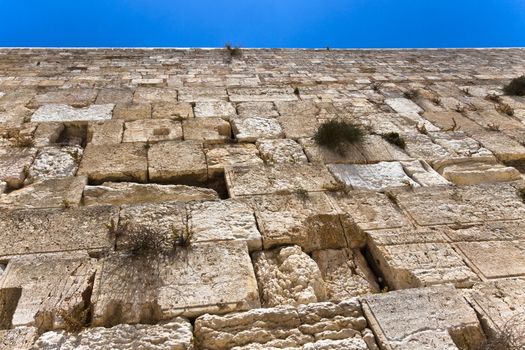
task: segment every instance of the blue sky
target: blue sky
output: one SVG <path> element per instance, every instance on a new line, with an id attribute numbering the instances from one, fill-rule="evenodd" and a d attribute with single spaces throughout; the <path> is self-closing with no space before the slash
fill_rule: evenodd
<path id="1" fill-rule="evenodd" d="M 183 0 L 0 0 L 0 46 L 117 47 L 222 47 L 227 42 L 244 47 L 286 47 L 377 48 L 400 47 L 492 47 L 525 46 L 525 0 L 269 0 Z"/>

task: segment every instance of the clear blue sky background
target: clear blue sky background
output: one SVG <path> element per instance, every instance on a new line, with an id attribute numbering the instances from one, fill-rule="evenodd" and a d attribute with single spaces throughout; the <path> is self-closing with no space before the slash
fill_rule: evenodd
<path id="1" fill-rule="evenodd" d="M 185 47 L 222 47 L 227 42 L 244 47 L 317 47 L 348 48 L 423 47 L 480 47 L 525 46 L 525 0 L 296 0 L 93 0 L 0 0 L 0 46 L 58 46 L 77 47 L 100 46 L 121 47 L 154 46 Z"/>

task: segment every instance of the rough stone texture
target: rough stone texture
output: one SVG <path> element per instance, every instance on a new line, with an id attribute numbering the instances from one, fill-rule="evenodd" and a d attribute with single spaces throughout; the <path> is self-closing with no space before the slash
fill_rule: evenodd
<path id="1" fill-rule="evenodd" d="M 37 329 L 33 327 L 20 327 L 9 330 L 0 330 L 0 347 L 5 350 L 29 350 L 37 336 Z"/>
<path id="2" fill-rule="evenodd" d="M 207 166 L 208 166 L 208 173 L 210 177 L 216 175 L 223 174 L 226 167 L 235 166 L 247 166 L 263 164 L 263 160 L 259 157 L 259 152 L 256 146 L 252 144 L 228 144 L 224 145 L 207 145 L 205 149 Z"/>
<path id="3" fill-rule="evenodd" d="M 152 114 L 152 108 L 150 104 L 117 104 L 114 109 L 113 114 L 113 118 L 117 120 L 131 121 L 135 120 L 146 119 L 151 118 Z"/>
<path id="4" fill-rule="evenodd" d="M 223 316 L 205 315 L 198 318 L 195 323 L 195 333 L 197 342 L 204 348 L 209 350 L 246 349 L 316 349 L 379 350 L 363 316 L 359 302 L 355 298 L 337 304 L 326 302 L 300 306 L 296 308 L 289 306 L 255 310 Z"/>
<path id="5" fill-rule="evenodd" d="M 194 117 L 193 109 L 191 104 L 182 102 L 160 102 L 152 104 L 152 118 L 165 119 L 169 119 L 182 120 L 192 118 Z"/>
<path id="6" fill-rule="evenodd" d="M 274 103 L 270 102 L 242 102 L 237 104 L 237 111 L 240 117 L 260 116 L 269 117 L 275 117 L 279 116 L 279 114 L 275 107 Z"/>
<path id="7" fill-rule="evenodd" d="M 287 139 L 281 139 L 269 140 L 259 139 L 256 143 L 257 147 L 261 153 L 261 157 L 265 160 L 266 164 L 285 163 L 307 163 L 308 159 L 304 153 L 302 147 L 298 143 L 293 140 Z"/>
<path id="8" fill-rule="evenodd" d="M 277 164 L 273 166 L 229 167 L 225 169 L 226 182 L 231 197 L 246 196 L 261 194 L 284 193 L 304 190 L 310 192 L 330 190 L 337 186 L 335 179 L 334 179 L 325 167 L 307 164 L 296 165 L 286 164 Z"/>
<path id="9" fill-rule="evenodd" d="M 339 248 L 347 247 L 347 240 L 338 213 L 331 204 L 326 195 L 322 193 L 309 193 L 302 195 L 268 195 L 256 197 L 250 200 L 254 207 L 258 225 L 263 238 L 263 245 L 265 249 L 285 244 L 295 244 L 300 246 L 307 252 L 320 249 Z"/>
<path id="10" fill-rule="evenodd" d="M 0 148 L 0 180 L 6 183 L 8 188 L 18 188 L 22 185 L 37 152 L 37 149 L 33 148 Z"/>
<path id="11" fill-rule="evenodd" d="M 77 88 L 73 88 L 71 89 L 64 89 L 53 91 L 48 92 L 40 95 L 35 96 L 30 103 L 30 108 L 38 107 L 44 105 L 63 103 L 70 105 L 74 107 L 85 107 L 94 102 L 96 98 L 98 93 L 96 90 Z"/>
<path id="12" fill-rule="evenodd" d="M 141 349 L 170 350 L 193 350 L 193 335 L 191 323 L 186 319 L 178 317 L 169 322 L 157 325 L 144 325 L 140 324 L 134 325 L 118 325 L 111 328 L 96 327 L 84 330 L 77 334 L 60 331 L 53 331 L 42 334 L 35 343 L 32 350 L 64 350 L 87 349 L 95 350 L 116 349 L 128 350 Z"/>
<path id="13" fill-rule="evenodd" d="M 261 298 L 262 307 L 272 307 L 286 305 L 296 306 L 302 304 L 306 304 L 318 302 L 326 300 L 326 291 L 323 279 L 318 266 L 308 255 L 303 252 L 299 246 L 290 246 L 262 252 L 257 252 L 253 254 L 254 267 L 259 287 L 259 291 Z"/>
<path id="14" fill-rule="evenodd" d="M 370 270 L 364 257 L 358 249 L 336 249 L 319 250 L 312 252 L 312 257 L 318 265 L 324 281 L 327 292 L 327 300 L 338 302 L 354 297 L 366 294 L 375 293 L 379 292 L 379 286 L 372 271 Z"/>
<path id="15" fill-rule="evenodd" d="M 383 348 L 400 349 L 456 349 L 453 344 L 460 348 L 474 349 L 482 343 L 484 338 L 479 322 L 474 311 L 454 288 L 446 286 L 420 289 L 412 289 L 365 297 L 363 301 L 365 314 L 369 320 L 371 328 L 377 336 L 379 345 Z"/>
<path id="16" fill-rule="evenodd" d="M 442 176 L 459 186 L 466 185 L 472 185 L 484 183 L 503 182 L 513 181 L 521 179 L 521 173 L 515 168 L 506 166 L 499 164 L 491 164 L 479 162 L 472 162 L 470 163 L 456 164 L 445 167 L 442 171 Z"/>
<path id="17" fill-rule="evenodd" d="M 218 199 L 218 195 L 214 190 L 202 188 L 179 185 L 137 184 L 139 183 L 126 183 L 106 182 L 98 186 L 85 186 L 83 194 L 83 203 L 86 205 L 117 205 L 148 202 L 154 202 L 177 201 L 186 202 L 198 200 L 209 200 Z"/>
<path id="18" fill-rule="evenodd" d="M 223 101 L 217 101 L 213 102 L 196 102 L 194 110 L 196 118 L 203 117 L 218 117 L 226 119 L 232 118 L 232 117 L 236 116 L 236 110 L 234 106 L 230 103 Z"/>
<path id="19" fill-rule="evenodd" d="M 26 181 L 31 182 L 42 180 L 62 177 L 75 176 L 76 173 L 83 154 L 83 149 L 78 146 L 65 146 L 59 147 L 53 146 L 49 146 L 41 149 L 35 158 L 32 164 L 29 168 L 29 175 Z"/>
<path id="20" fill-rule="evenodd" d="M 77 175 L 87 175 L 91 184 L 99 184 L 108 181 L 132 181 L 143 182 L 147 181 L 148 169 L 147 150 L 144 143 L 130 143 L 126 144 L 102 145 L 96 145 L 88 144 L 84 152 Z"/>
<path id="21" fill-rule="evenodd" d="M 138 87 L 135 91 L 133 97 L 133 103 L 139 104 L 143 103 L 166 102 L 177 102 L 177 90 L 171 89 L 152 87 Z"/>
<path id="22" fill-rule="evenodd" d="M 40 332 L 55 329 L 62 329 L 65 325 L 63 312 L 70 315 L 74 314 L 75 310 L 86 310 L 89 306 L 84 296 L 91 294 L 93 282 L 97 267 L 95 259 L 90 259 L 86 253 L 79 252 L 70 254 L 29 255 L 10 259 L 6 271 L 0 276 L 0 290 L 8 288 L 21 288 L 21 292 L 16 309 L 12 316 L 12 326 L 36 326 Z"/>
<path id="23" fill-rule="evenodd" d="M 84 175 L 77 177 L 64 177 L 40 181 L 33 184 L 0 196 L 0 207 L 9 208 L 50 208 L 54 207 L 58 208 L 63 207 L 63 208 L 76 207 L 80 204 L 84 187 L 87 183 L 87 179 Z"/>
<path id="24" fill-rule="evenodd" d="M 284 135 L 281 127 L 277 120 L 263 117 L 245 117 L 243 118 L 236 118 L 232 119 L 232 128 L 236 139 L 242 142 L 252 142 L 262 138 L 282 138 Z"/>
<path id="25" fill-rule="evenodd" d="M 37 122 L 54 122 L 58 121 L 62 122 L 83 121 L 89 121 L 108 120 L 112 118 L 112 111 L 114 107 L 114 104 L 94 105 L 83 108 L 74 108 L 70 106 L 61 104 L 50 104 L 40 107 L 32 116 L 30 121 Z"/>
<path id="26" fill-rule="evenodd" d="M 202 144 L 197 141 L 186 141 L 180 142 L 168 141 L 151 145 L 148 151 L 148 165 L 149 177 L 151 181 L 162 182 L 176 181 L 179 183 L 192 183 L 205 182 L 207 179 L 207 169 L 206 160 Z"/>
<path id="27" fill-rule="evenodd" d="M 153 142 L 175 140 L 182 140 L 183 135 L 181 123 L 167 119 L 151 119 L 147 120 L 141 120 L 126 122 L 125 125 L 123 137 L 123 142 Z"/>
<path id="28" fill-rule="evenodd" d="M 122 140 L 124 125 L 123 121 L 119 120 L 110 120 L 101 122 L 93 123 L 89 125 L 88 134 L 88 142 L 92 144 L 98 145 L 105 144 L 119 144 Z"/>
<path id="29" fill-rule="evenodd" d="M 261 235 L 258 230 L 253 211 L 249 206 L 244 203 L 233 200 L 227 200 L 225 201 L 207 201 L 191 203 L 188 206 L 188 229 L 193 242 L 217 242 L 234 240 L 238 240 L 246 242 L 250 251 L 261 249 L 262 245 Z"/>
<path id="30" fill-rule="evenodd" d="M 229 122 L 220 118 L 197 118 L 193 119 L 190 119 L 183 121 L 184 140 L 197 140 L 209 143 L 222 143 L 231 139 L 231 127 Z"/>
<path id="31" fill-rule="evenodd" d="M 117 217 L 117 209 L 106 206 L 97 207 L 70 209 L 41 209 L 33 210 L 27 209 L 7 211 L 0 211 L 0 229 L 2 233 L 2 240 L 0 240 L 0 256 L 74 250 L 87 249 L 101 250 L 111 247 L 113 243 L 109 236 L 107 225 Z"/>
<path id="32" fill-rule="evenodd" d="M 215 242 L 210 244 L 204 243 L 192 245 L 190 249 L 182 250 L 171 256 L 158 256 L 152 259 L 131 256 L 124 254 L 112 256 L 104 259 L 100 274 L 97 275 L 93 292 L 93 326 L 110 326 L 122 323 L 140 323 L 167 320 L 177 316 L 195 317 L 205 313 L 224 313 L 260 307 L 256 281 L 245 242 Z M 144 285 L 150 287 L 138 290 L 137 285 Z"/>

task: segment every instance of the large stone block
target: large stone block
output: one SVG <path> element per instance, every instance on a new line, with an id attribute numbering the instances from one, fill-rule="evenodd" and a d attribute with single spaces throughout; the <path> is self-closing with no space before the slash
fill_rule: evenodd
<path id="1" fill-rule="evenodd" d="M 231 139 L 232 133 L 230 123 L 222 118 L 196 118 L 184 120 L 182 125 L 184 134 L 184 140 L 193 140 L 202 141 L 208 143 L 223 143 Z"/>
<path id="2" fill-rule="evenodd" d="M 67 316 L 80 316 L 85 311 L 83 319 L 76 320 L 86 325 L 89 305 L 89 296 L 91 292 L 98 264 L 85 253 L 79 252 L 67 254 L 52 254 L 20 256 L 10 259 L 6 271 L 0 276 L 0 291 L 9 288 L 22 288 L 15 311 L 12 316 L 12 325 L 16 327 L 21 326 L 36 326 L 40 332 L 55 329 L 64 329 Z"/>
<path id="3" fill-rule="evenodd" d="M 112 118 L 112 113 L 114 106 L 113 104 L 95 105 L 91 105 L 90 107 L 80 108 L 75 108 L 71 106 L 63 104 L 50 104 L 40 107 L 32 116 L 30 121 L 37 122 L 58 122 L 87 121 L 93 121 L 108 120 Z"/>
<path id="4" fill-rule="evenodd" d="M 177 90 L 165 88 L 151 87 L 138 87 L 135 91 L 133 97 L 133 103 L 138 104 L 150 103 L 161 102 L 172 102 L 177 101 Z"/>
<path id="5" fill-rule="evenodd" d="M 236 109 L 231 103 L 223 101 L 216 101 L 214 102 L 196 102 L 194 109 L 195 117 L 218 117 L 226 119 L 229 119 L 236 116 Z"/>
<path id="6" fill-rule="evenodd" d="M 293 92 L 292 88 L 279 89 L 281 88 L 238 88 L 236 89 L 229 89 L 228 91 L 230 100 L 233 102 L 254 102 L 277 101 L 296 101 L 299 99 L 297 97 Z"/>
<path id="7" fill-rule="evenodd" d="M 146 182 L 148 173 L 148 167 L 147 150 L 144 143 L 127 143 L 125 144 L 103 145 L 97 145 L 89 144 L 86 148 L 78 171 L 78 175 L 87 175 L 91 184 L 99 184 L 109 181 L 127 181 Z"/>
<path id="8" fill-rule="evenodd" d="M 79 146 L 64 146 L 60 147 L 56 146 L 49 146 L 41 149 L 38 153 L 29 169 L 29 173 L 26 181 L 30 182 L 56 178 L 74 176 L 76 173 L 83 154 L 83 149 Z"/>
<path id="9" fill-rule="evenodd" d="M 186 183 L 191 184 L 207 181 L 207 165 L 202 143 L 195 141 L 188 141 L 176 142 L 168 141 L 151 145 L 148 152 L 148 158 L 149 176 L 150 180 L 157 182 L 168 182 L 175 181 L 179 183 Z"/>
<path id="10" fill-rule="evenodd" d="M 152 108 L 150 104 L 117 104 L 114 109 L 113 114 L 113 118 L 117 120 L 131 121 L 151 118 L 152 114 Z"/>
<path id="11" fill-rule="evenodd" d="M 140 120 L 126 122 L 124 126 L 123 142 L 153 142 L 173 140 L 182 140 L 183 135 L 181 123 L 179 122 L 168 119 L 146 119 Z"/>
<path id="12" fill-rule="evenodd" d="M 70 105 L 76 107 L 85 107 L 93 103 L 97 97 L 98 92 L 97 90 L 77 88 L 72 88 L 70 89 L 64 89 L 53 91 L 48 92 L 35 96 L 29 104 L 31 108 L 35 108 L 43 105 L 54 104 L 65 104 Z"/>
<path id="13" fill-rule="evenodd" d="M 0 240 L 0 256 L 46 252 L 90 249 L 95 250 L 104 250 L 113 246 L 113 242 L 109 234 L 108 225 L 117 218 L 117 209 L 105 206 L 87 208 L 69 209 L 27 209 L 8 211 L 0 211 L 0 230 L 2 234 L 2 240 Z"/>
<path id="14" fill-rule="evenodd" d="M 457 290 L 448 286 L 441 286 L 421 289 L 411 289 L 384 294 L 369 296 L 363 299 L 363 307 L 366 315 L 382 349 L 404 350 L 461 349 L 477 349 L 485 339 L 475 312 L 466 302 Z"/>
<path id="15" fill-rule="evenodd" d="M 98 145 L 105 144 L 116 144 L 121 143 L 123 134 L 124 126 L 124 122 L 121 120 L 108 120 L 110 121 L 96 122 L 90 123 L 88 127 L 88 142 L 92 144 Z"/>
<path id="16" fill-rule="evenodd" d="M 242 102 L 237 104 L 237 111 L 240 117 L 261 116 L 270 118 L 271 117 L 275 117 L 279 116 L 279 114 L 275 107 L 274 103 L 270 102 Z"/>
<path id="17" fill-rule="evenodd" d="M 178 316 L 194 317 L 207 313 L 224 313 L 260 307 L 257 286 L 252 265 L 245 242 L 216 242 L 191 245 L 189 248 L 182 249 L 171 255 L 160 255 L 136 257 L 126 254 L 109 256 L 103 260 L 101 273 L 97 274 L 93 294 L 93 326 L 110 326 L 122 323 L 149 323 L 161 320 L 168 320 Z M 138 290 L 137 286 L 148 286 Z"/>
<path id="18" fill-rule="evenodd" d="M 259 152 L 256 146 L 252 144 L 219 144 L 217 145 L 207 145 L 205 150 L 209 176 L 222 175 L 224 172 L 225 167 L 234 166 L 239 166 L 262 165 L 263 161 L 259 156 Z"/>
<path id="19" fill-rule="evenodd" d="M 289 163 L 293 164 L 300 163 L 308 163 L 308 160 L 302 148 L 296 141 L 288 139 L 276 139 L 272 140 L 260 139 L 255 143 L 261 154 L 261 156 L 267 164 L 284 163 Z"/>
<path id="20" fill-rule="evenodd" d="M 190 103 L 180 102 L 158 102 L 152 104 L 152 118 L 165 119 L 169 119 L 182 120 L 192 118 L 194 117 L 193 107 Z"/>
<path id="21" fill-rule="evenodd" d="M 9 188 L 18 188 L 22 186 L 25 178 L 28 174 L 30 165 L 32 164 L 37 152 L 37 148 L 0 148 L 0 180 L 5 182 Z"/>
<path id="22" fill-rule="evenodd" d="M 242 142 L 253 142 L 259 139 L 269 139 L 282 138 L 284 134 L 278 121 L 275 119 L 260 117 L 246 117 L 242 118 L 236 118 L 232 119 L 232 128 L 236 139 Z"/>

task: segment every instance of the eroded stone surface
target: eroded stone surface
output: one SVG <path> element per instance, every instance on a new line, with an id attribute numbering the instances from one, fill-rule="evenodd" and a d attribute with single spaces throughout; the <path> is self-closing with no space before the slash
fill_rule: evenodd
<path id="1" fill-rule="evenodd" d="M 280 138 L 284 136 L 282 129 L 277 120 L 263 117 L 245 117 L 243 118 L 236 118 L 232 119 L 232 128 L 236 139 L 242 142 L 253 142 L 260 138 Z"/>
<path id="2" fill-rule="evenodd" d="M 0 148 L 0 180 L 7 184 L 8 188 L 17 188 L 21 186 L 25 178 L 28 174 L 30 165 L 31 165 L 37 153 L 37 149 L 33 148 Z"/>
<path id="3" fill-rule="evenodd" d="M 194 110 L 196 118 L 203 117 L 218 117 L 228 119 L 232 117 L 236 116 L 236 109 L 231 103 L 223 101 L 217 101 L 213 102 L 196 102 Z"/>
<path id="4" fill-rule="evenodd" d="M 0 345 L 2 349 L 9 350 L 28 350 L 32 345 L 34 341 L 37 336 L 37 329 L 33 327 L 20 327 L 9 330 L 4 330 L 0 331 Z"/>
<path id="5" fill-rule="evenodd" d="M 263 160 L 259 156 L 259 152 L 256 146 L 252 144 L 227 144 L 225 145 L 207 145 L 205 149 L 207 166 L 208 166 L 208 174 L 211 176 L 223 174 L 226 167 L 235 166 L 246 166 L 263 164 Z"/>
<path id="6" fill-rule="evenodd" d="M 227 121 L 220 118 L 197 118 L 193 119 L 184 120 L 183 124 L 184 140 L 196 140 L 208 143 L 222 143 L 230 140 L 232 135 L 230 123 Z"/>
<path id="7" fill-rule="evenodd" d="M 158 182 L 167 182 L 175 180 L 181 183 L 192 183 L 205 182 L 207 178 L 207 169 L 206 160 L 202 144 L 197 141 L 181 141 L 183 142 L 168 141 L 151 145 L 148 151 L 148 170 L 150 180 Z"/>
<path id="8" fill-rule="evenodd" d="M 64 146 L 60 147 L 52 146 L 41 148 L 36 156 L 33 163 L 29 168 L 29 173 L 26 181 L 30 182 L 61 177 L 75 176 L 83 154 L 83 149 L 78 146 Z"/>
<path id="9" fill-rule="evenodd" d="M 40 107 L 32 116 L 30 121 L 37 122 L 52 122 L 59 121 L 63 122 L 68 121 L 68 122 L 75 121 L 89 121 L 108 120 L 112 118 L 112 113 L 114 106 L 113 104 L 95 105 L 91 105 L 90 107 L 80 108 L 75 108 L 71 106 L 62 104 L 50 104 Z"/>
<path id="10" fill-rule="evenodd" d="M 148 119 L 144 120 L 140 120 L 128 122 L 125 123 L 125 127 L 123 135 L 123 142 L 153 142 L 173 140 L 182 140 L 183 135 L 182 132 L 182 127 L 180 122 L 174 121 L 167 119 Z"/>
<path id="11" fill-rule="evenodd" d="M 308 159 L 304 153 L 302 147 L 298 143 L 293 140 L 285 139 L 281 139 L 269 140 L 259 139 L 256 144 L 261 154 L 261 156 L 267 164 L 282 163 L 307 163 Z"/>

